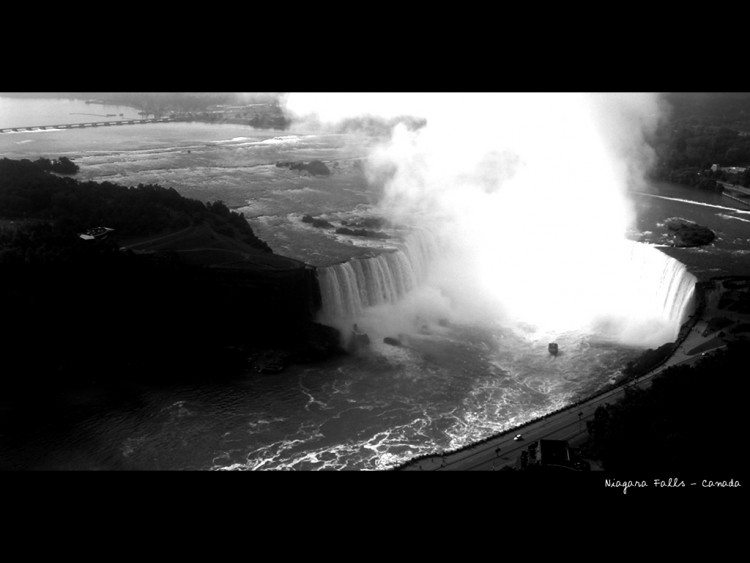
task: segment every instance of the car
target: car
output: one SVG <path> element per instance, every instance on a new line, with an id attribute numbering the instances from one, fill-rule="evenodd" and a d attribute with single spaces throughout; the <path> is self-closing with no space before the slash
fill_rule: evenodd
<path id="1" fill-rule="evenodd" d="M 513 438 L 515 442 L 516 441 L 520 441 L 524 439 L 522 435 L 523 434 L 518 434 Z"/>

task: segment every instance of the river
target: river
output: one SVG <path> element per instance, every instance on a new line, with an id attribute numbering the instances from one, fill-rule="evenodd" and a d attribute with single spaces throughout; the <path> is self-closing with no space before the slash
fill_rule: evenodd
<path id="1" fill-rule="evenodd" d="M 619 345 L 580 333 L 558 334 L 556 339 L 564 353 L 555 358 L 546 352 L 548 335 L 502 327 L 456 323 L 427 325 L 406 338 L 406 346 L 396 347 L 375 341 L 367 352 L 315 365 L 293 366 L 277 375 L 247 374 L 228 382 L 154 387 L 146 384 L 92 385 L 88 388 L 50 396 L 44 392 L 0 403 L 3 426 L 0 443 L 0 469 L 30 470 L 383 470 L 419 455 L 461 447 L 560 408 L 599 389 L 643 348 Z M 124 183 L 157 183 L 199 200 L 221 200 L 244 213 L 253 228 L 276 252 L 322 267 L 369 251 L 350 237 L 332 236 L 301 221 L 304 214 L 340 219 L 366 215 L 380 195 L 366 180 L 359 164 L 374 140 L 357 134 L 332 134 L 309 130 L 267 131 L 236 125 L 173 123 L 52 131 L 19 132 L 0 135 L 0 155 L 10 158 L 71 157 L 80 166 L 79 179 Z M 664 249 L 684 263 L 698 278 L 744 270 L 750 242 L 750 217 L 723 197 L 676 186 L 654 185 L 632 196 L 638 210 L 638 232 L 654 231 L 665 218 L 679 216 L 705 224 L 720 234 L 714 245 L 703 249 Z M 331 177 L 314 177 L 276 166 L 277 161 L 321 159 L 332 167 Z M 12 127 L 8 108 L 16 102 L 0 99 L 0 127 Z M 57 117 L 73 108 L 68 101 L 60 101 Z M 94 113 L 119 113 L 85 104 Z"/>

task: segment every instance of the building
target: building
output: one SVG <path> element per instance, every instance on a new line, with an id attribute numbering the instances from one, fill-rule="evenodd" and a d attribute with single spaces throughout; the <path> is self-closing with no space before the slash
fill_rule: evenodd
<path id="1" fill-rule="evenodd" d="M 747 167 L 739 167 L 735 166 L 725 167 L 721 167 L 717 164 L 713 164 L 710 169 L 714 172 L 721 170 L 729 174 L 743 174 L 747 169 Z"/>
<path id="2" fill-rule="evenodd" d="M 557 440 L 539 440 L 538 445 L 537 459 L 539 465 L 544 467 L 553 466 L 565 466 L 567 467 L 571 465 L 571 454 L 567 441 Z"/>
<path id="3" fill-rule="evenodd" d="M 533 443 L 523 451 L 517 462 L 517 469 L 524 470 L 543 470 L 584 471 L 590 469 L 590 465 L 585 461 L 579 458 L 574 451 L 569 446 L 567 441 L 561 440 L 545 440 L 544 439 Z"/>

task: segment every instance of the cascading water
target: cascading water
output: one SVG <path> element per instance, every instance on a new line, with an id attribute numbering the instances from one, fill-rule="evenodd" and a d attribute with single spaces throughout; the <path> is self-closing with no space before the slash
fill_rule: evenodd
<path id="1" fill-rule="evenodd" d="M 659 318 L 666 324 L 668 331 L 665 337 L 675 339 L 690 310 L 697 278 L 689 272 L 684 264 L 649 245 L 628 241 L 627 248 L 626 266 L 638 296 L 643 300 L 639 303 L 641 314 Z"/>
<path id="2" fill-rule="evenodd" d="M 317 269 L 322 303 L 319 319 L 321 323 L 340 328 L 350 327 L 362 314 L 368 308 L 384 304 L 396 303 L 421 284 L 425 279 L 437 248 L 435 239 L 423 231 L 415 231 L 409 235 L 400 247 L 383 250 L 374 256 L 354 259 L 327 267 Z"/>
<path id="3" fill-rule="evenodd" d="M 624 240 L 623 252 L 612 277 L 596 283 L 606 285 L 596 318 L 589 326 L 589 330 L 609 339 L 628 344 L 657 345 L 675 339 L 689 310 L 696 280 L 683 264 L 651 246 Z M 438 256 L 439 245 L 429 232 L 420 231 L 410 235 L 400 248 L 384 251 L 372 257 L 354 259 L 317 270 L 322 299 L 319 321 L 347 332 L 372 308 L 390 304 L 397 304 L 426 281 L 431 262 Z"/>

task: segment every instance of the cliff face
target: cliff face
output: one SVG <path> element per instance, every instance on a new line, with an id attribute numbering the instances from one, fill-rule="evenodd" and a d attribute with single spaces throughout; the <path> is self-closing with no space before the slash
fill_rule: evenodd
<path id="1" fill-rule="evenodd" d="M 286 363 L 318 361 L 339 353 L 336 332 L 313 322 L 320 300 L 313 269 L 306 267 L 265 271 L 236 268 L 201 268 L 153 257 L 117 255 L 89 261 L 79 260 L 63 263 L 0 267 L 0 294 L 4 296 L 4 322 L 13 329 L 3 341 L 3 380 L 13 386 L 65 386 L 93 381 L 122 380 L 163 381 L 216 378 L 246 372 L 248 357 L 265 349 L 283 352 Z"/>

